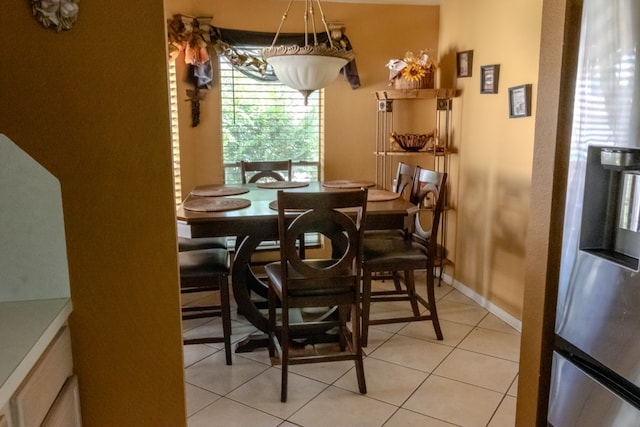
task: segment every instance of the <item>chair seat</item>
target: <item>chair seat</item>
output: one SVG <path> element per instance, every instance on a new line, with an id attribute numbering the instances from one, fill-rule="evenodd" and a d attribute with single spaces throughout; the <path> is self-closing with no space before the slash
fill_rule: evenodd
<path id="1" fill-rule="evenodd" d="M 363 258 L 365 262 L 370 270 L 377 270 L 378 268 L 387 268 L 388 264 L 398 267 L 404 264 L 421 264 L 426 265 L 428 257 L 427 251 L 425 247 L 417 243 L 403 239 L 365 239 L 363 246 Z"/>
<path id="2" fill-rule="evenodd" d="M 202 318 L 221 317 L 223 326 L 223 335 L 192 338 L 183 338 L 183 344 L 224 343 L 226 360 L 227 365 L 232 365 L 231 348 L 231 330 L 229 284 L 228 279 L 230 263 L 228 250 L 222 248 L 195 250 L 178 253 L 180 280 L 180 290 L 181 294 L 212 292 L 219 292 L 220 298 L 220 303 L 215 305 L 203 304 L 199 300 L 194 304 L 189 304 L 182 306 L 182 319 L 186 320 Z"/>
<path id="3" fill-rule="evenodd" d="M 400 229 L 389 229 L 387 230 L 365 230 L 364 237 L 366 242 L 367 239 L 405 239 L 405 231 Z"/>
<path id="4" fill-rule="evenodd" d="M 205 249 L 204 250 L 181 252 L 178 253 L 180 270 L 180 276 L 183 281 L 186 280 L 200 278 L 207 278 L 215 275 L 228 274 L 230 266 L 229 254 L 227 250 L 223 249 Z"/>
<path id="5" fill-rule="evenodd" d="M 183 252 L 197 250 L 219 248 L 226 249 L 228 248 L 227 241 L 226 237 L 218 237 L 196 238 L 192 238 L 178 237 L 178 251 Z"/>
<path id="6" fill-rule="evenodd" d="M 352 293 L 352 289 L 349 287 L 329 284 L 321 287 L 301 289 L 289 288 L 288 292 L 291 297 L 306 297 L 331 295 L 346 294 Z M 283 286 L 281 264 L 280 262 L 274 262 L 265 266 L 265 271 L 272 285 L 280 296 L 281 295 Z M 304 260 L 304 263 L 318 269 L 323 268 L 328 268 L 335 264 L 336 260 L 326 259 L 320 259 L 318 260 Z M 296 278 L 303 278 L 305 277 L 293 269 L 289 269 L 288 279 L 294 282 Z M 333 279 L 332 283 L 338 283 L 338 279 Z"/>

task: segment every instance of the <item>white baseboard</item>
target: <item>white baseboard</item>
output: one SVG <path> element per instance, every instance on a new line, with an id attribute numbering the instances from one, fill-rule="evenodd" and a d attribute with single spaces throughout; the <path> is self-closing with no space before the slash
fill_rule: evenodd
<path id="1" fill-rule="evenodd" d="M 444 282 L 449 284 L 463 294 L 476 302 L 477 304 L 486 309 L 500 319 L 521 333 L 522 329 L 522 321 L 509 314 L 501 308 L 465 285 L 445 273 L 442 277 Z"/>

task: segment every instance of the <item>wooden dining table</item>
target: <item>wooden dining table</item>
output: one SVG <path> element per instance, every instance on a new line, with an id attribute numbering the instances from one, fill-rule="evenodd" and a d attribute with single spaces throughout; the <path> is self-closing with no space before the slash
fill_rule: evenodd
<path id="1" fill-rule="evenodd" d="M 177 210 L 178 236 L 190 238 L 211 237 L 236 237 L 231 272 L 231 280 L 234 296 L 240 313 L 259 330 L 266 333 L 268 328 L 268 319 L 257 306 L 251 295 L 252 291 L 266 299 L 268 287 L 254 272 L 251 267 L 252 256 L 262 242 L 278 241 L 278 225 L 276 201 L 278 188 L 263 188 L 258 184 L 233 184 L 226 186 L 204 186 L 196 187 Z M 395 198 L 388 200 L 382 197 L 380 201 L 374 201 L 371 196 L 367 205 L 366 229 L 403 229 L 409 226 L 417 210 L 415 206 L 403 198 Z M 192 210 L 184 207 L 196 206 L 200 203 L 206 204 L 210 195 L 224 194 L 225 187 L 238 190 L 238 194 L 222 197 L 235 200 L 215 200 L 219 202 L 228 202 L 230 209 L 218 211 Z M 348 186 L 329 187 L 320 182 L 311 182 L 304 186 L 285 189 L 282 191 L 301 192 L 344 191 Z M 237 345 L 235 352 L 249 352 L 256 348 L 265 346 L 265 337 L 261 335 L 248 337 Z M 382 190 L 370 189 L 370 195 L 387 193 Z M 234 205 L 243 206 L 247 207 L 233 208 Z M 292 212 L 290 216 L 295 217 L 296 213 Z"/>

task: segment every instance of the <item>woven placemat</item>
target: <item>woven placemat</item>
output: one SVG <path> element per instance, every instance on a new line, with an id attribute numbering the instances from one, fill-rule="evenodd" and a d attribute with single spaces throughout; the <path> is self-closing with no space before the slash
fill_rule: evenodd
<path id="1" fill-rule="evenodd" d="M 261 188 L 270 189 L 276 189 L 297 188 L 310 186 L 308 182 L 281 181 L 274 181 L 272 182 L 267 182 L 257 183 L 257 187 Z"/>
<path id="2" fill-rule="evenodd" d="M 371 202 L 386 201 L 394 200 L 400 198 L 401 194 L 385 190 L 371 189 L 368 192 L 368 196 L 367 201 Z"/>
<path id="3" fill-rule="evenodd" d="M 251 201 L 243 198 L 219 198 L 202 198 L 189 200 L 183 203 L 183 207 L 185 210 L 201 212 L 216 212 L 240 209 L 251 205 Z"/>
<path id="4" fill-rule="evenodd" d="M 330 188 L 353 188 L 370 187 L 374 187 L 375 183 L 371 181 L 365 181 L 343 180 L 334 180 L 330 181 L 326 181 L 322 183 L 322 186 Z"/>
<path id="5" fill-rule="evenodd" d="M 247 193 L 250 191 L 248 188 L 240 187 L 233 187 L 222 185 L 206 185 L 202 186 L 199 186 L 192 190 L 190 194 L 195 196 L 210 197 L 216 197 L 237 195 Z"/>

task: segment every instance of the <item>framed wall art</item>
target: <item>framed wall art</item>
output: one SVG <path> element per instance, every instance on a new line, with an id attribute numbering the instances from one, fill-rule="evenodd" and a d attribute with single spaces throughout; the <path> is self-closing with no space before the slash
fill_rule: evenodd
<path id="1" fill-rule="evenodd" d="M 457 77 L 471 77 L 472 74 L 473 50 L 457 52 Z"/>
<path id="2" fill-rule="evenodd" d="M 515 86 L 509 88 L 509 118 L 515 118 L 526 117 L 531 115 L 531 98 L 532 84 L 526 84 L 524 85 Z"/>
<path id="3" fill-rule="evenodd" d="M 495 64 L 493 65 L 486 65 L 480 67 L 481 75 L 481 81 L 480 94 L 498 94 L 498 88 L 500 64 Z"/>

